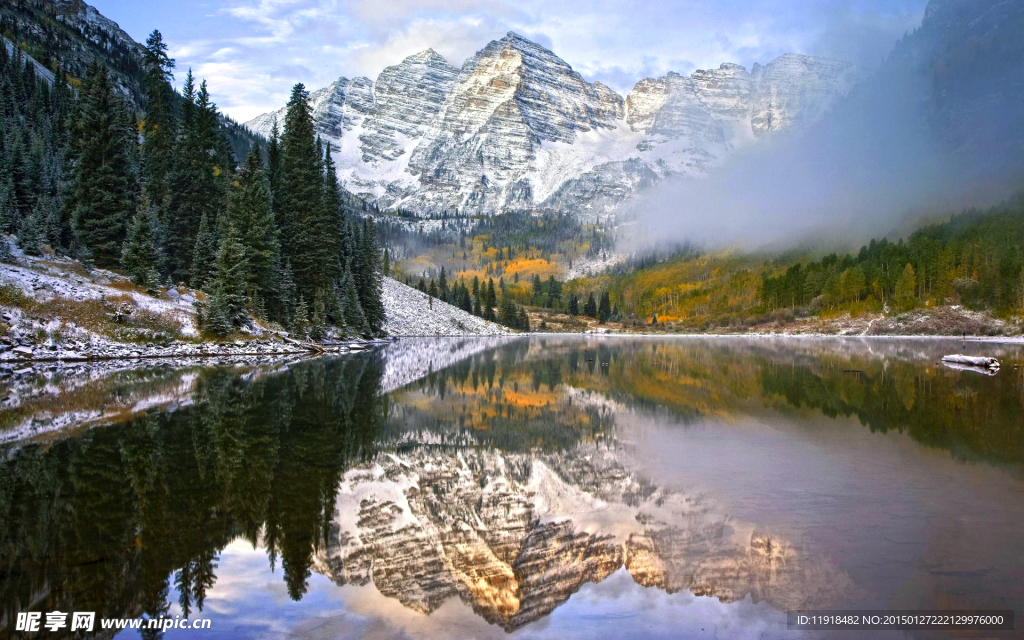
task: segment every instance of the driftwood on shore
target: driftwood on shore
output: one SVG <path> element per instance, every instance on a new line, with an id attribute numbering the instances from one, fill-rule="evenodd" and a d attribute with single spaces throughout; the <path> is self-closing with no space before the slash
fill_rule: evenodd
<path id="1" fill-rule="evenodd" d="M 308 342 L 300 341 L 283 335 L 279 337 L 285 342 L 299 347 L 313 353 L 322 354 L 327 351 L 319 344 L 312 342 Z"/>
<path id="2" fill-rule="evenodd" d="M 973 367 L 977 367 L 987 369 L 997 369 L 1001 366 L 999 362 L 995 357 L 981 356 L 972 356 L 956 354 L 947 355 L 942 358 L 943 363 L 949 363 Z"/>

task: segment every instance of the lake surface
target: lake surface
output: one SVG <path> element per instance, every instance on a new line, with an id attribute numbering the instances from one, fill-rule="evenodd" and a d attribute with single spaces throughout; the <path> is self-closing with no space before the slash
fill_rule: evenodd
<path id="1" fill-rule="evenodd" d="M 526 337 L 515 339 L 406 340 L 373 352 L 272 365 L 230 363 L 185 367 L 164 363 L 105 371 L 53 371 L 0 384 L 0 636 L 11 635 L 18 611 L 96 611 L 99 618 L 173 616 L 211 619 L 209 631 L 167 630 L 165 637 L 242 638 L 624 638 L 965 637 L 971 634 L 786 631 L 787 609 L 1012 609 L 1024 613 L 1024 377 L 1022 347 L 928 340 Z M 940 355 L 959 352 L 999 356 L 1004 366 L 995 376 L 941 366 Z"/>

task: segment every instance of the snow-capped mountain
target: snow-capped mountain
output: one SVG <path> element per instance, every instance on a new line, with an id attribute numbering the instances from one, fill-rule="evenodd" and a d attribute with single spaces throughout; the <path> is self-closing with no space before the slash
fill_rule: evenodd
<path id="1" fill-rule="evenodd" d="M 637 190 L 668 175 L 701 175 L 726 159 L 732 151 L 767 134 L 820 120 L 858 81 L 857 70 L 849 63 L 789 53 L 749 72 L 742 66 L 726 63 L 716 69 L 641 80 L 625 99 L 602 83 L 590 83 L 552 52 L 512 32 L 486 46 L 457 70 L 431 49 L 412 56 L 382 72 L 377 80 L 344 78 L 310 95 L 319 133 L 332 144 L 342 184 L 386 209 L 397 207 L 423 215 L 454 211 L 491 214 L 506 210 L 596 211 L 622 201 Z M 254 118 L 247 126 L 268 136 L 275 118 L 283 125 L 284 109 Z"/>

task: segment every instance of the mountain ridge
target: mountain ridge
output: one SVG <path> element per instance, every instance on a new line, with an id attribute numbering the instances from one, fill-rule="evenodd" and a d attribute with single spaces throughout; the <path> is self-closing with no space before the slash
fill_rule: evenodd
<path id="1" fill-rule="evenodd" d="M 731 62 L 686 76 L 677 73 L 641 80 L 626 97 L 597 82 L 591 83 L 551 51 L 512 31 L 489 43 L 456 69 L 430 48 L 382 71 L 376 80 L 344 77 L 311 95 L 319 133 L 335 147 L 340 181 L 348 188 L 385 209 L 401 209 L 420 215 L 461 212 L 489 215 L 511 210 L 570 212 L 611 209 L 644 185 L 671 175 L 703 175 L 737 148 L 754 143 L 768 134 L 818 120 L 859 81 L 859 71 L 851 64 L 792 53 L 750 70 Z M 267 136 L 274 118 L 283 123 L 283 110 L 260 115 L 245 124 Z M 389 88 L 396 84 L 414 89 L 398 107 L 390 104 Z M 415 122 L 402 130 L 396 120 Z"/>

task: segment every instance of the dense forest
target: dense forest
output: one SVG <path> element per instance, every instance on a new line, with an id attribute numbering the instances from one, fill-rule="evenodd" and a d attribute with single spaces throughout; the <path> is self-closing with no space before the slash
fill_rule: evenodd
<path id="1" fill-rule="evenodd" d="M 199 308 L 203 329 L 218 336 L 231 333 L 254 317 L 318 338 L 332 325 L 361 335 L 379 335 L 385 318 L 381 295 L 381 258 L 373 224 L 352 207 L 354 198 L 339 186 L 328 146 L 315 137 L 307 90 L 300 83 L 294 87 L 282 130 L 276 130 L 263 149 L 254 144 L 239 167 L 228 134 L 206 85 L 187 73 L 180 96 L 170 85 L 174 64 L 158 31 L 153 31 L 145 46 L 143 82 L 146 110 L 137 113 L 105 65 L 95 59 L 80 79 L 57 66 L 52 79 L 17 49 L 0 48 L 0 167 L 0 231 L 16 235 L 19 248 L 30 254 L 56 251 L 100 267 L 124 269 L 139 286 L 152 290 L 181 284 L 204 290 L 209 298 Z"/>
<path id="2" fill-rule="evenodd" d="M 908 309 L 928 303 L 960 303 L 972 309 L 989 309 L 1005 316 L 1024 309 L 1024 195 L 987 211 L 970 210 L 954 216 L 947 222 L 929 225 L 898 241 L 873 240 L 855 255 L 829 255 L 817 261 L 793 264 L 782 275 L 764 275 L 760 299 L 765 309 L 809 307 L 811 312 L 863 303 L 870 308 Z"/>

